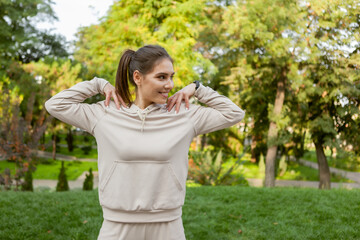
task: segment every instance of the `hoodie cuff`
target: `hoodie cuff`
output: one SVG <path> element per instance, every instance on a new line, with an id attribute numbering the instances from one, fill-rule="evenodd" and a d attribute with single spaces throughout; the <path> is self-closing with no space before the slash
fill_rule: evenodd
<path id="1" fill-rule="evenodd" d="M 100 94 L 104 95 L 104 90 L 105 86 L 109 83 L 107 80 L 101 78 L 97 78 L 97 77 L 95 78 L 97 83 L 96 86 L 97 84 L 97 89 Z"/>
<path id="2" fill-rule="evenodd" d="M 201 100 L 202 96 L 203 97 L 205 93 L 204 89 L 205 91 L 205 86 L 200 83 L 198 88 L 199 89 L 195 90 L 194 96 L 199 100 Z"/>

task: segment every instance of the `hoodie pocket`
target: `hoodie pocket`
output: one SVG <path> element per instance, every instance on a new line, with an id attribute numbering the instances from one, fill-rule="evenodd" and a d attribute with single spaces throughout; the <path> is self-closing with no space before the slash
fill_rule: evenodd
<path id="1" fill-rule="evenodd" d="M 106 178 L 100 188 L 100 193 L 101 205 L 111 209 L 130 211 L 148 211 L 172 209 L 180 207 L 183 203 L 182 196 L 183 189 L 173 169 L 168 161 L 115 161 Z"/>

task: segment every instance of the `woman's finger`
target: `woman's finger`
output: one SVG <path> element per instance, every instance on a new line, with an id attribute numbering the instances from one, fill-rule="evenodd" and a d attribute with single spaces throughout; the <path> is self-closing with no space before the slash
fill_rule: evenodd
<path id="1" fill-rule="evenodd" d="M 184 96 L 184 95 L 182 92 L 178 98 L 177 97 L 176 103 L 176 107 L 175 112 L 178 113 L 180 109 L 181 103 Z"/>
<path id="2" fill-rule="evenodd" d="M 123 100 L 120 95 L 116 93 L 116 95 L 118 98 L 118 99 L 125 108 L 129 108 L 128 107 Z"/>
<path id="3" fill-rule="evenodd" d="M 186 94 L 184 97 L 185 101 L 185 106 L 188 111 L 189 108 L 189 98 Z"/>
<path id="4" fill-rule="evenodd" d="M 118 98 L 114 92 L 112 92 L 112 96 L 115 102 L 117 109 L 120 109 L 120 106 Z"/>
<path id="5" fill-rule="evenodd" d="M 173 107 L 175 103 L 176 98 L 176 94 L 173 95 L 173 96 L 168 99 L 168 104 L 167 108 L 169 112 L 170 112 Z"/>
<path id="6" fill-rule="evenodd" d="M 105 102 L 105 106 L 108 107 L 110 102 L 111 95 L 107 92 L 105 92 L 106 99 Z"/>

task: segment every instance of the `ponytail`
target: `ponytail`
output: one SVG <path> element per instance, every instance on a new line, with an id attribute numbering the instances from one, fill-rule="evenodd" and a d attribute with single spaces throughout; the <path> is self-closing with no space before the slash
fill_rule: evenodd
<path id="1" fill-rule="evenodd" d="M 121 97 L 126 104 L 128 104 L 132 101 L 130 92 L 129 87 L 128 81 L 135 85 L 135 83 L 133 79 L 133 77 L 130 73 L 129 69 L 130 67 L 130 63 L 134 54 L 135 54 L 135 51 L 128 49 L 123 54 L 119 62 L 119 63 L 116 76 L 116 83 L 115 85 L 116 91 Z"/>
<path id="2" fill-rule="evenodd" d="M 129 86 L 129 82 L 137 87 L 135 83 L 133 78 L 133 74 L 135 70 L 139 71 L 141 74 L 145 75 L 150 72 L 159 61 L 164 58 L 168 59 L 173 63 L 172 59 L 166 51 L 165 49 L 160 46 L 156 45 L 147 45 L 135 51 L 129 49 L 125 51 L 121 57 L 117 71 L 116 77 L 116 81 L 115 85 L 116 91 L 121 97 L 126 104 L 131 104 L 132 102 Z"/>

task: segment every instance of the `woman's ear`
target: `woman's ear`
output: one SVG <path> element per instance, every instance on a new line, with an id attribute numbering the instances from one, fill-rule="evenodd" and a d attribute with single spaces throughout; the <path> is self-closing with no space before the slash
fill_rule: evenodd
<path id="1" fill-rule="evenodd" d="M 141 85 L 143 76 L 142 75 L 138 70 L 135 70 L 133 74 L 133 79 L 136 85 L 139 86 Z"/>

